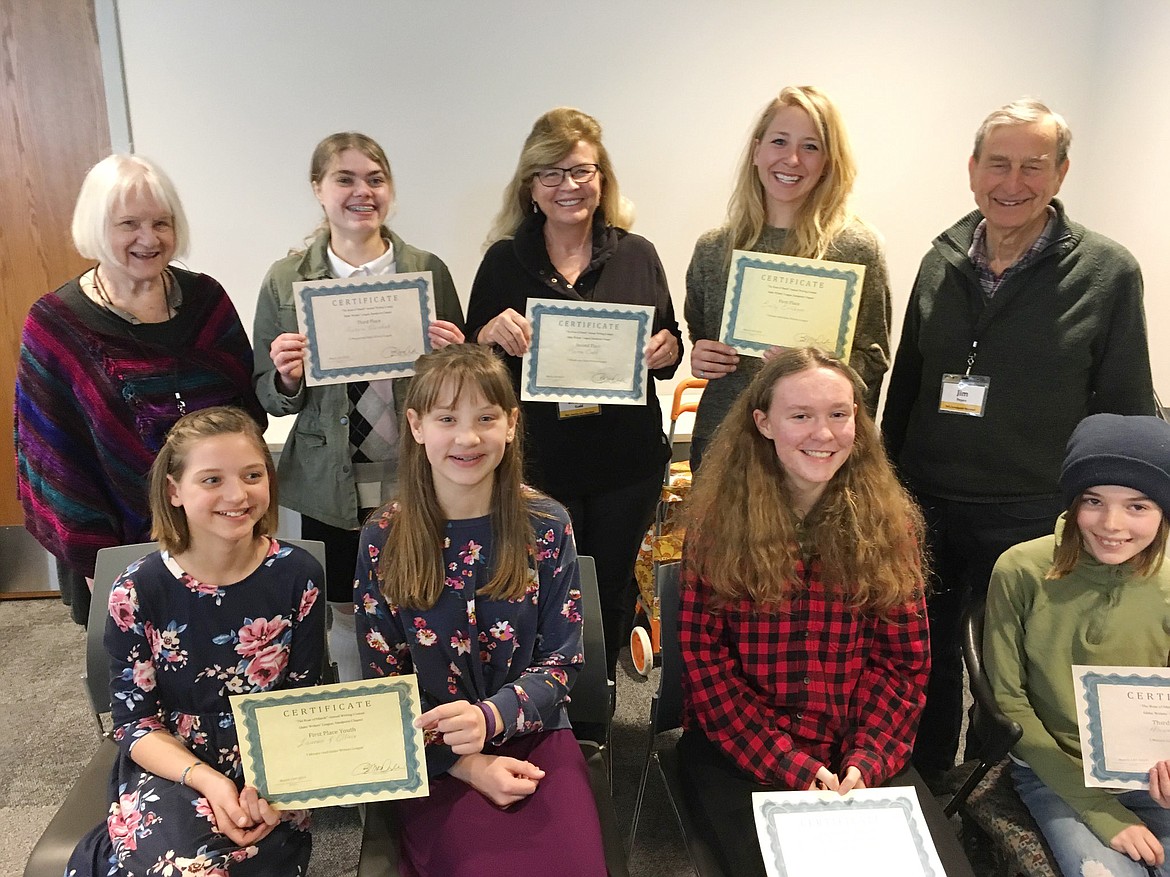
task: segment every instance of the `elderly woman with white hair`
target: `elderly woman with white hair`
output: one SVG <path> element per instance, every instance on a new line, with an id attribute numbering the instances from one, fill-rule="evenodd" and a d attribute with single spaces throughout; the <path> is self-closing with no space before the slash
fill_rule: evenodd
<path id="1" fill-rule="evenodd" d="M 151 529 L 146 487 L 148 470 L 170 427 L 186 412 L 223 404 L 244 407 L 263 428 L 267 421 L 251 387 L 252 351 L 236 310 L 222 287 L 211 277 L 170 266 L 188 247 L 188 227 L 178 195 L 167 176 L 144 157 L 113 154 L 90 169 L 81 188 L 71 227 L 77 252 L 98 264 L 35 302 L 24 323 L 15 394 L 17 486 L 28 529 L 57 560 L 63 596 L 79 623 L 85 623 L 97 551 L 104 547 L 147 540 Z"/>

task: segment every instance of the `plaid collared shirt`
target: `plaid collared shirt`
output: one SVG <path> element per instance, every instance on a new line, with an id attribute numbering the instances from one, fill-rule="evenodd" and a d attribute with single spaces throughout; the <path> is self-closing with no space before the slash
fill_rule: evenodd
<path id="1" fill-rule="evenodd" d="M 928 622 L 923 598 L 894 609 L 886 619 L 856 612 L 839 597 L 828 592 L 820 578 L 820 563 L 814 559 L 809 568 L 797 567 L 807 586 L 797 598 L 774 615 L 759 611 L 751 600 L 743 600 L 715 611 L 710 608 L 712 588 L 683 563 L 679 631 L 683 663 L 684 727 L 699 730 L 757 782 L 798 790 L 808 789 L 821 765 L 841 775 L 848 766 L 857 766 L 867 786 L 876 786 L 902 769 L 909 759 L 923 705 L 930 664 Z"/>
<path id="2" fill-rule="evenodd" d="M 1009 276 L 1025 268 L 1035 260 L 1051 241 L 1055 231 L 1057 216 L 1055 209 L 1051 205 L 1047 208 L 1048 220 L 1040 235 L 1023 255 L 1000 275 L 995 275 L 991 268 L 986 248 L 986 219 L 981 220 L 975 230 L 968 255 L 976 271 L 983 293 L 987 299 L 991 299 Z"/>

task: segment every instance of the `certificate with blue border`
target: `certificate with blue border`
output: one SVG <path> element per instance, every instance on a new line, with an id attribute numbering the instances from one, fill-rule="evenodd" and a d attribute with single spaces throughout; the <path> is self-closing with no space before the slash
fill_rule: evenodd
<path id="1" fill-rule="evenodd" d="M 422 731 L 412 725 L 422 709 L 415 675 L 394 677 L 230 697 L 237 728 L 240 753 L 246 781 L 257 788 L 261 796 L 287 809 L 337 805 L 426 796 L 429 790 Z"/>
<path id="2" fill-rule="evenodd" d="M 946 877 L 913 786 L 853 790 L 844 796 L 832 791 L 753 792 L 753 812 L 766 871 L 769 877 L 819 877 L 826 874 L 861 875 L 868 877 Z"/>
<path id="3" fill-rule="evenodd" d="M 745 355 L 760 356 L 771 347 L 817 346 L 847 361 L 852 347 L 865 271 L 865 265 L 841 263 L 735 250 L 732 257 L 725 298 L 719 340 Z"/>
<path id="4" fill-rule="evenodd" d="M 431 272 L 407 273 L 295 282 L 293 296 L 300 330 L 308 339 L 304 373 L 307 386 L 412 376 L 415 359 L 431 350 L 428 327 L 436 318 Z"/>
<path id="5" fill-rule="evenodd" d="M 1072 671 L 1085 781 L 1086 786 L 1119 789 L 1144 789 L 1149 787 L 1148 772 L 1158 761 L 1170 758 L 1170 668 L 1072 665 Z"/>
<path id="6" fill-rule="evenodd" d="M 525 311 L 532 328 L 531 344 L 522 361 L 521 400 L 575 403 L 646 404 L 648 389 L 648 372 L 644 350 L 653 332 L 654 308 L 650 306 L 541 299 L 529 299 Z"/>

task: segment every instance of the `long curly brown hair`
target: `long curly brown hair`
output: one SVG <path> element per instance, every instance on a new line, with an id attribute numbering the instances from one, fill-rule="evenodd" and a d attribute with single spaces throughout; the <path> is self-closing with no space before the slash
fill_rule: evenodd
<path id="1" fill-rule="evenodd" d="M 875 424 L 863 406 L 865 386 L 853 368 L 820 350 L 812 347 L 785 350 L 766 363 L 734 405 L 714 437 L 683 511 L 687 528 L 685 560 L 712 587 L 717 605 L 747 598 L 773 610 L 798 595 L 805 585 L 795 573 L 803 554 L 820 560 L 823 580 L 859 610 L 882 614 L 912 599 L 925 589 L 926 563 L 922 550 L 924 529 L 921 513 L 898 481 L 888 461 Z M 851 383 L 856 406 L 854 446 L 818 500 L 801 521 L 774 446 L 757 428 L 753 412 L 770 410 L 775 384 L 789 376 L 818 367 L 837 371 Z"/>

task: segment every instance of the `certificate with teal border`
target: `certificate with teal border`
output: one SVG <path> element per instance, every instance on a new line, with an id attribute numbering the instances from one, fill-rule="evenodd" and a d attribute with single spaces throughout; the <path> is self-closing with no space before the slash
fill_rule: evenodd
<path id="1" fill-rule="evenodd" d="M 913 786 L 853 790 L 845 795 L 827 791 L 775 792 L 753 793 L 753 809 L 759 842 L 768 877 L 820 877 L 825 874 L 876 877 L 946 877 Z"/>
<path id="2" fill-rule="evenodd" d="M 306 386 L 334 384 L 358 380 L 374 380 L 411 376 L 416 358 L 431 350 L 428 327 L 436 318 L 431 271 L 296 282 L 292 288 L 299 329 L 308 339 L 304 373 Z"/>
<path id="3" fill-rule="evenodd" d="M 1158 761 L 1170 758 L 1170 668 L 1072 665 L 1072 671 L 1085 781 L 1086 786 L 1119 789 L 1145 789 L 1149 787 L 1148 772 Z"/>
<path id="4" fill-rule="evenodd" d="M 771 347 L 817 346 L 847 361 L 851 351 L 865 272 L 865 265 L 832 262 L 735 250 L 732 254 L 719 340 L 745 355 L 760 356 Z"/>
<path id="5" fill-rule="evenodd" d="M 394 677 L 230 697 L 238 734 L 240 754 L 246 781 L 257 788 L 261 796 L 287 809 L 352 804 L 429 795 L 429 789 L 422 731 L 412 725 L 422 709 L 415 675 Z"/>
<path id="6" fill-rule="evenodd" d="M 532 328 L 531 346 L 522 361 L 521 400 L 573 403 L 646 404 L 648 390 L 648 372 L 644 350 L 652 335 L 655 310 L 650 306 L 539 299 L 528 299 L 526 312 Z"/>

